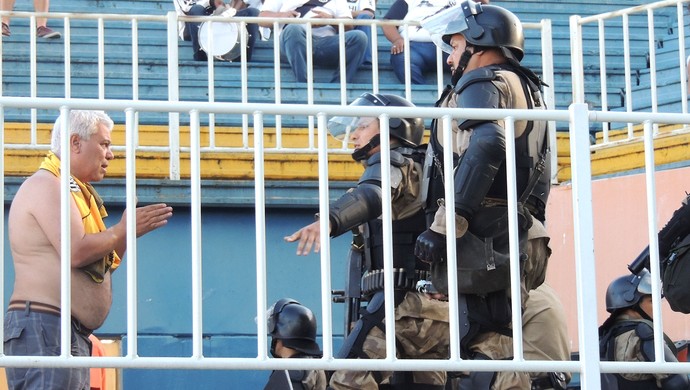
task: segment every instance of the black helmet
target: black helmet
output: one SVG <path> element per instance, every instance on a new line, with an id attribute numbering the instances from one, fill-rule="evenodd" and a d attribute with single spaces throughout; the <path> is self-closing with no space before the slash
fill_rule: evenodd
<path id="1" fill-rule="evenodd" d="M 295 300 L 288 298 L 283 298 L 274 303 L 268 310 L 268 315 L 267 326 L 269 335 L 275 340 L 281 340 L 285 346 L 296 350 L 311 356 L 321 356 L 322 353 L 316 341 L 316 329 L 317 331 L 316 319 L 312 311 Z"/>
<path id="2" fill-rule="evenodd" d="M 422 141 L 425 128 L 423 118 L 394 118 L 390 117 L 389 122 L 390 136 L 400 141 L 402 145 L 414 147 L 420 145 Z M 411 102 L 397 95 L 364 93 L 350 104 L 350 106 L 385 106 L 416 107 Z M 350 117 L 338 116 L 330 119 L 328 123 L 328 129 L 331 135 L 339 139 L 343 139 L 349 137 L 349 133 L 357 127 L 360 117 Z"/>
<path id="3" fill-rule="evenodd" d="M 637 275 L 633 274 L 622 276 L 614 280 L 608 287 L 606 293 L 606 308 L 609 313 L 612 313 L 619 309 L 632 308 L 639 304 L 640 301 L 643 297 L 652 293 L 650 273 L 645 269 Z"/>
<path id="4" fill-rule="evenodd" d="M 482 5 L 471 0 L 467 0 L 456 5 L 445 7 L 438 12 L 421 21 L 422 26 L 430 32 L 435 43 L 448 52 L 453 51 L 448 45 L 453 34 L 462 34 L 468 43 L 476 46 L 501 48 L 506 58 L 511 58 L 519 62 L 524 57 L 524 34 L 522 24 L 516 15 L 502 7 L 491 5 Z"/>

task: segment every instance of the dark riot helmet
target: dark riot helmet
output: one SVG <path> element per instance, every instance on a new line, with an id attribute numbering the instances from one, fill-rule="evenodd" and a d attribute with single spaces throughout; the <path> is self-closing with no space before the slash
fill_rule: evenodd
<path id="1" fill-rule="evenodd" d="M 274 303 L 267 311 L 267 330 L 272 339 L 271 353 L 275 356 L 274 352 L 275 342 L 280 339 L 284 346 L 294 349 L 310 356 L 321 356 L 322 353 L 316 341 L 316 334 L 317 328 L 316 319 L 312 311 L 295 300 L 290 298 L 283 298 Z"/>
<path id="2" fill-rule="evenodd" d="M 415 147 L 421 145 L 425 128 L 423 118 L 397 118 L 391 117 L 389 120 L 389 129 L 391 138 L 398 140 L 400 144 L 404 146 Z M 360 117 L 338 116 L 332 118 L 328 122 L 328 127 L 329 133 L 337 139 L 349 141 L 350 133 L 365 123 L 378 119 L 374 117 Z M 382 106 L 415 107 L 415 105 L 407 100 L 397 95 L 364 93 L 350 104 L 350 106 Z M 368 145 L 357 150 L 353 154 L 353 158 L 358 161 L 365 159 L 368 151 L 379 145 L 380 141 L 378 136 L 374 136 Z"/>
<path id="3" fill-rule="evenodd" d="M 483 5 L 470 0 L 466 0 L 457 4 L 447 6 L 421 21 L 421 25 L 430 32 L 433 41 L 445 52 L 451 53 L 450 40 L 453 35 L 462 34 L 470 46 L 493 47 L 500 48 L 506 57 L 519 63 L 524 55 L 524 34 L 522 24 L 516 15 L 502 7 L 491 5 Z"/>
<path id="4" fill-rule="evenodd" d="M 611 282 L 606 291 L 606 308 L 609 313 L 615 312 L 616 310 L 636 307 L 644 296 L 651 295 L 652 291 L 651 280 L 651 274 L 645 269 L 637 275 L 633 274 L 622 276 Z"/>

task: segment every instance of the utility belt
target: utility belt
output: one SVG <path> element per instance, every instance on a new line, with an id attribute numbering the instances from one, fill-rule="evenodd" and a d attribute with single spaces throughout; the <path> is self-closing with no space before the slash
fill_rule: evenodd
<path id="1" fill-rule="evenodd" d="M 416 291 L 416 285 L 419 280 L 427 280 L 430 276 L 430 272 L 425 270 L 415 270 L 413 278 L 408 278 L 406 270 L 402 268 L 397 268 L 393 270 L 393 290 L 405 290 Z M 368 295 L 384 289 L 384 270 L 373 270 L 366 272 L 361 281 L 361 289 L 362 295 Z"/>
<path id="2" fill-rule="evenodd" d="M 60 317 L 61 316 L 61 312 L 60 308 L 52 305 L 33 301 L 15 300 L 11 300 L 8 306 L 8 311 L 24 311 L 27 316 L 31 312 L 35 312 L 53 315 Z M 72 316 L 71 319 L 71 323 L 72 329 L 83 336 L 87 337 L 93 333 L 93 330 L 86 327 L 77 319 Z"/>

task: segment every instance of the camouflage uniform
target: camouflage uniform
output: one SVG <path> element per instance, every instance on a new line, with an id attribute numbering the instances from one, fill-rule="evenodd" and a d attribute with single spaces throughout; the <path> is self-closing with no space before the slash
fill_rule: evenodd
<path id="1" fill-rule="evenodd" d="M 406 293 L 405 298 L 395 309 L 396 349 L 398 358 L 421 359 L 448 359 L 449 352 L 448 302 L 428 298 L 425 294 L 410 291 Z M 346 371 L 342 370 L 334 373 L 330 381 L 330 387 L 334 389 L 377 389 L 379 384 L 389 383 L 393 372 L 378 372 Z M 366 338 L 363 347 L 363 351 L 370 359 L 384 359 L 386 355 L 386 346 L 385 333 L 377 327 L 373 327 Z M 446 373 L 442 371 L 425 372 L 421 371 L 416 371 L 411 373 L 414 383 L 442 386 L 446 383 Z"/>
<path id="2" fill-rule="evenodd" d="M 526 256 L 521 265 L 521 301 L 524 306 L 529 291 L 543 283 L 551 250 L 548 245 L 549 237 L 544 227 L 545 211 L 545 200 L 548 195 L 550 174 L 547 160 L 546 169 L 531 194 L 539 193 L 539 197 L 530 195 L 524 205 L 531 215 L 531 225 L 526 232 L 527 236 L 526 245 L 520 249 Z M 474 70 L 463 76 L 455 87 L 448 87 L 436 106 L 455 108 L 463 101 L 466 105 L 470 100 L 462 94 L 472 94 L 463 89 L 469 80 L 480 78 L 475 84 L 490 84 L 503 93 L 498 99 L 498 106 L 493 108 L 539 108 L 535 102 L 530 102 L 520 80 L 524 77 L 512 68 L 494 66 Z M 487 358 L 495 360 L 513 358 L 512 338 L 494 331 L 481 329 L 479 334 L 466 341 L 464 353 L 471 358 Z M 460 121 L 454 119 L 451 124 L 452 135 L 450 147 L 455 155 L 464 156 L 472 147 L 472 137 L 475 131 L 472 120 Z M 498 372 L 491 389 L 527 389 L 531 388 L 529 373 L 519 372 Z M 479 210 L 494 207 L 506 207 L 505 192 L 506 178 L 497 176 L 485 197 L 478 206 Z M 535 121 L 533 127 L 526 121 L 515 121 L 515 132 L 517 152 L 522 153 L 518 139 L 522 137 L 530 137 L 529 128 L 533 132 L 539 130 L 544 134 L 545 124 Z M 459 189 L 456 169 L 456 228 L 455 237 L 460 238 L 468 229 L 472 231 L 472 222 L 461 216 L 457 206 Z M 429 229 L 446 237 L 445 220 L 445 209 L 442 204 L 436 211 Z M 432 133 L 432 143 L 437 160 L 442 160 L 443 141 L 441 129 L 433 128 Z M 434 198 L 442 197 L 443 186 L 434 188 L 431 186 L 429 208 L 432 212 Z M 518 181 L 518 198 L 523 190 L 528 174 L 525 166 Z M 503 323 L 496 323 L 509 331 L 511 326 L 508 319 Z M 487 73 L 492 72 L 493 78 L 481 79 L 481 72 Z M 442 172 L 437 172 L 434 180 L 442 183 Z M 504 120 L 496 120 L 497 127 L 505 128 Z M 467 108 L 481 107 L 481 102 L 475 102 Z M 446 262 L 432 265 L 442 269 L 446 267 Z M 531 149 L 528 153 L 534 154 L 540 151 Z M 532 155 L 533 161 L 538 161 L 538 156 Z M 508 307 L 504 315 L 510 316 Z M 460 157 L 460 167 L 464 160 Z M 545 136 L 542 145 L 547 142 Z M 464 275 L 458 274 L 459 280 Z M 526 231 L 521 230 L 521 236 Z"/>
<path id="3" fill-rule="evenodd" d="M 402 297 L 395 309 L 397 358 L 432 359 L 448 359 L 449 352 L 448 302 L 432 299 L 421 293 L 404 288 L 396 289 L 396 295 Z M 412 250 L 415 236 L 425 228 L 424 215 L 419 198 L 421 164 L 406 156 L 408 162 L 401 166 L 391 165 L 392 191 L 392 216 L 393 220 L 395 268 L 410 264 L 409 258 L 416 269 L 429 266 L 415 260 Z M 393 379 L 393 372 L 344 371 L 335 371 L 330 380 L 330 387 L 334 389 L 377 389 L 379 384 L 397 383 L 397 377 Z M 342 349 L 338 357 L 353 357 L 381 359 L 386 357 L 385 327 L 383 319 L 378 325 L 362 332 L 367 332 L 359 354 Z M 403 381 L 443 387 L 446 381 L 446 373 L 442 371 L 424 372 L 415 371 L 408 374 Z M 396 226 L 410 234 L 410 226 L 400 227 L 401 220 L 403 225 L 418 224 L 412 228 L 417 232 L 412 234 L 407 247 L 401 246 L 396 239 Z M 383 269 L 380 260 L 373 260 L 373 269 Z M 377 160 L 379 156 L 375 155 L 368 159 L 368 164 Z M 347 337 L 352 338 L 357 336 L 354 331 Z M 362 221 L 371 226 L 372 221 Z"/>

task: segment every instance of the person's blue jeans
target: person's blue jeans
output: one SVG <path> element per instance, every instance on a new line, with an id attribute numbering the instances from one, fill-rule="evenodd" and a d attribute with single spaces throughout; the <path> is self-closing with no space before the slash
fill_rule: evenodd
<path id="1" fill-rule="evenodd" d="M 422 42 L 410 41 L 410 75 L 412 84 L 425 84 L 426 80 L 424 76 L 424 72 L 435 71 L 437 66 L 436 45 L 432 42 Z M 405 74 L 404 53 L 392 54 L 390 60 L 394 72 L 399 80 L 404 83 L 405 81 Z M 442 53 L 443 67 L 444 72 L 450 69 L 446 62 L 448 55 L 447 53 Z"/>
<path id="2" fill-rule="evenodd" d="M 367 38 L 368 45 L 364 56 L 363 63 L 366 64 L 372 64 L 372 52 L 371 25 L 358 25 L 354 29 L 364 32 Z M 361 13 L 355 18 L 357 19 L 370 20 L 374 18 L 372 14 L 366 13 Z"/>
<path id="3" fill-rule="evenodd" d="M 201 51 L 198 36 L 198 32 L 200 27 L 200 23 L 192 22 L 185 23 L 184 40 L 191 40 L 193 52 L 195 55 Z M 248 34 L 247 39 L 248 48 L 247 49 L 247 61 L 251 60 L 254 45 L 259 34 L 258 25 L 251 23 L 247 23 L 246 26 Z M 246 8 L 236 12 L 236 16 L 241 17 L 258 17 L 260 10 L 253 8 Z M 197 4 L 193 5 L 187 14 L 189 16 L 203 16 L 207 15 L 206 8 Z"/>
<path id="4" fill-rule="evenodd" d="M 304 25 L 296 24 L 288 24 L 283 29 L 280 36 L 281 57 L 289 63 L 298 82 L 307 82 L 306 43 L 306 31 Z M 352 82 L 358 70 L 362 63 L 368 42 L 366 35 L 361 31 L 353 29 L 345 32 L 346 78 L 347 82 Z M 338 68 L 339 62 L 339 35 L 324 37 L 313 37 L 313 63 L 325 67 L 333 67 Z M 331 82 L 339 82 L 339 74 L 337 70 Z"/>

